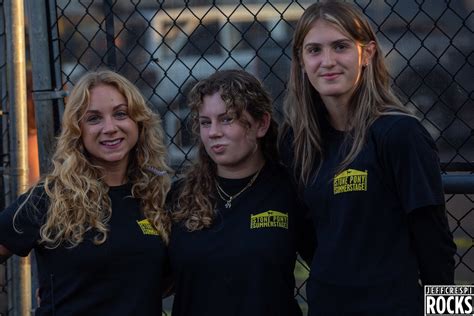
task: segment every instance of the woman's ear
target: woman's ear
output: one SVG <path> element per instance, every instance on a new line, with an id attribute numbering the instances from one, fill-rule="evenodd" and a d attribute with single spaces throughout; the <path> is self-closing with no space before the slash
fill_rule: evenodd
<path id="1" fill-rule="evenodd" d="M 271 114 L 267 112 L 265 112 L 260 120 L 257 121 L 257 138 L 261 138 L 265 136 L 269 128 L 271 121 Z"/>
<path id="2" fill-rule="evenodd" d="M 363 56 L 362 65 L 366 66 L 371 63 L 372 59 L 375 54 L 376 50 L 376 45 L 375 41 L 370 41 L 370 42 L 363 46 Z"/>

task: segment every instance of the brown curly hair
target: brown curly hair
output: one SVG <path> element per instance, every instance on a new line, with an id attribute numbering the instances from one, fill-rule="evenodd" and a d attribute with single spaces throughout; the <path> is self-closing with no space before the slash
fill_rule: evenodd
<path id="1" fill-rule="evenodd" d="M 190 231 L 200 230 L 211 225 L 215 212 L 215 187 L 214 183 L 217 171 L 217 167 L 207 153 L 199 137 L 199 125 L 198 114 L 203 102 L 204 97 L 219 93 L 226 106 L 227 110 L 244 126 L 248 126 L 248 122 L 243 117 L 243 112 L 247 111 L 254 120 L 261 120 L 266 113 L 272 114 L 272 101 L 270 95 L 263 87 L 259 80 L 249 73 L 242 70 L 223 70 L 215 73 L 209 77 L 197 83 L 190 92 L 188 98 L 192 114 L 192 128 L 199 146 L 197 160 L 191 167 L 184 178 L 184 182 L 175 203 L 176 209 L 173 213 L 173 220 L 177 222 L 183 222 L 186 228 Z M 278 160 L 278 154 L 276 144 L 278 129 L 276 121 L 272 118 L 267 133 L 258 141 L 265 160 Z"/>

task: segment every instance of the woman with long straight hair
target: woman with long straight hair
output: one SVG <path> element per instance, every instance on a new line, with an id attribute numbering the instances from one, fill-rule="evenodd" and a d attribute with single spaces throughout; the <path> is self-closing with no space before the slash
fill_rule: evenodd
<path id="1" fill-rule="evenodd" d="M 159 117 L 150 110 L 137 88 L 129 80 L 114 72 L 105 70 L 86 74 L 77 82 L 68 98 L 62 122 L 62 129 L 52 161 L 52 170 L 37 184 L 0 214 L 0 260 L 4 261 L 13 254 L 26 256 L 31 250 L 35 251 L 38 266 L 40 307 L 36 309 L 36 315 L 161 315 L 162 276 L 166 260 L 166 245 L 169 239 L 170 219 L 164 208 L 165 197 L 170 187 L 164 137 Z"/>
<path id="2" fill-rule="evenodd" d="M 337 1 L 315 3 L 307 8 L 297 24 L 293 39 L 291 71 L 285 108 L 286 116 L 280 140 L 280 148 L 283 161 L 291 171 L 313 218 L 317 242 L 307 288 L 310 315 L 422 315 L 422 296 L 420 284 L 452 284 L 454 280 L 454 261 L 455 247 L 447 222 L 437 149 L 431 137 L 415 117 L 401 103 L 390 89 L 389 75 L 379 43 L 372 28 L 364 15 L 351 4 Z"/>

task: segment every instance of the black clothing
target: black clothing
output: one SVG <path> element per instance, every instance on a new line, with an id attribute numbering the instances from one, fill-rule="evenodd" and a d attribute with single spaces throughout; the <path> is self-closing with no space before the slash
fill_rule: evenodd
<path id="1" fill-rule="evenodd" d="M 409 228 L 411 235 L 412 245 L 417 256 L 419 268 L 420 278 L 423 285 L 440 285 L 445 284 L 449 285 L 454 283 L 454 260 L 453 255 L 446 255 L 455 253 L 455 246 L 452 240 L 452 235 L 449 229 L 444 205 L 437 205 L 435 206 L 429 206 L 417 209 L 411 212 L 408 217 Z"/>
<path id="2" fill-rule="evenodd" d="M 172 316 L 223 316 L 279 316 L 302 315 L 294 296 L 295 279 L 294 274 L 296 251 L 300 250 L 306 258 L 310 257 L 313 249 L 311 233 L 304 228 L 311 228 L 311 224 L 304 220 L 304 213 L 297 201 L 295 193 L 288 184 L 289 178 L 282 167 L 266 165 L 263 169 L 253 185 L 233 201 L 230 210 L 224 207 L 225 202 L 218 198 L 215 218 L 211 227 L 190 233 L 182 223 L 174 224 L 169 245 L 170 258 L 175 282 L 175 295 Z M 217 179 L 224 190 L 230 194 L 235 194 L 247 184 L 251 177 L 243 179 Z M 173 189 L 173 195 L 177 195 L 180 187 Z"/>
<path id="3" fill-rule="evenodd" d="M 36 315 L 140 315 L 161 315 L 161 291 L 163 262 L 165 258 L 165 246 L 157 232 L 142 215 L 138 199 L 131 198 L 131 185 L 110 188 L 109 194 L 112 204 L 112 216 L 109 222 L 109 233 L 106 241 L 98 246 L 91 243 L 96 233 L 90 232 L 86 233 L 84 241 L 74 248 L 69 248 L 65 245 L 52 249 L 48 249 L 38 243 L 39 237 L 39 229 L 44 222 L 48 200 L 43 188 L 35 189 L 32 198 L 20 212 L 14 223 L 16 228 L 24 233 L 17 233 L 13 227 L 13 215 L 28 194 L 23 195 L 0 215 L 0 243 L 17 255 L 25 256 L 34 248 L 38 267 L 41 306 L 36 311 Z"/>
<path id="4" fill-rule="evenodd" d="M 364 146 L 353 162 L 344 170 L 338 171 L 338 167 L 349 147 L 345 140 L 345 134 L 326 125 L 323 137 L 323 160 L 319 172 L 304 189 L 304 199 L 312 213 L 318 242 L 307 287 L 310 315 L 335 315 L 349 313 L 360 313 L 364 315 L 421 315 L 422 293 L 418 281 L 420 276 L 422 282 L 453 283 L 454 259 L 455 247 L 447 225 L 439 164 L 436 147 L 430 136 L 416 119 L 403 115 L 387 115 L 377 119 L 369 129 Z M 432 216 L 417 209 L 440 206 L 444 211 Z M 292 153 L 287 151 L 281 154 L 286 160 L 285 164 L 291 167 Z M 430 240 L 430 247 L 420 252 L 420 241 Z M 429 226 L 434 220 L 439 222 L 429 230 L 421 227 L 419 223 Z M 410 220 L 411 214 L 417 214 L 415 222 Z M 425 233 L 429 234 L 421 239 L 415 237 Z M 444 258 L 439 262 L 429 260 L 433 258 Z M 284 138 L 291 143 L 291 135 Z"/>

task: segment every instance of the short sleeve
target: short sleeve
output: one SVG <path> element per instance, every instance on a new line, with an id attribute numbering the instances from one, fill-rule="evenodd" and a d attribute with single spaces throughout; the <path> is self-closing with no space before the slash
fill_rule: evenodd
<path id="1" fill-rule="evenodd" d="M 432 138 L 426 130 L 415 118 L 409 117 L 403 117 L 395 122 L 387 132 L 383 140 L 383 154 L 384 168 L 387 168 L 403 207 L 406 213 L 418 208 L 433 205 L 444 205 L 444 199 L 438 153 L 436 146 Z"/>
<path id="2" fill-rule="evenodd" d="M 38 187 L 22 195 L 8 207 L 0 213 L 0 243 L 13 253 L 20 256 L 26 256 L 36 245 L 39 238 L 39 229 L 44 221 L 44 217 L 46 213 L 46 195 L 43 188 Z M 17 216 L 15 216 L 18 210 Z"/>

